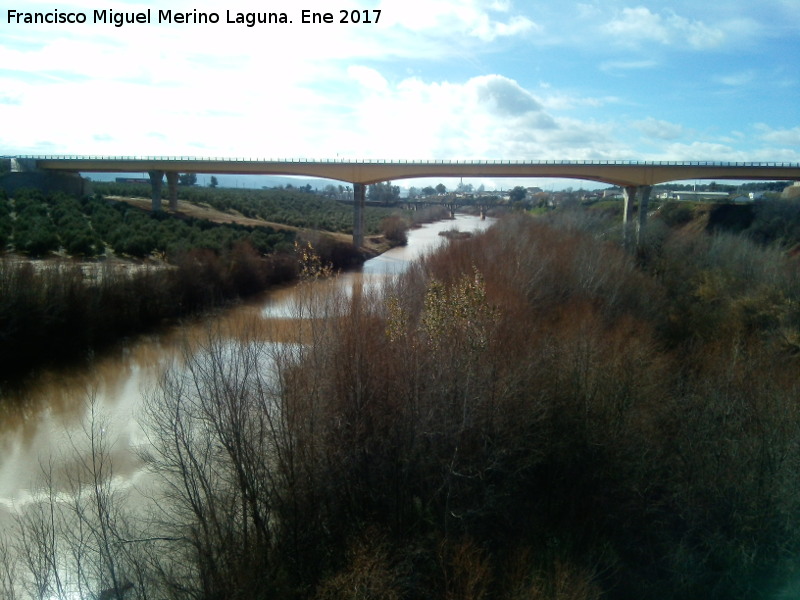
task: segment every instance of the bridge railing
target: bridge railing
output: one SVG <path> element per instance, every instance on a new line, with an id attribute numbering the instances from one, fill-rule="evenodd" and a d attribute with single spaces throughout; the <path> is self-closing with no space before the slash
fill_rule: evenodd
<path id="1" fill-rule="evenodd" d="M 476 160 L 464 159 L 357 159 L 337 158 L 333 159 L 317 158 L 263 158 L 172 156 L 116 156 L 94 155 L 2 155 L 2 159 L 85 161 L 89 160 L 133 162 L 138 161 L 182 162 L 225 162 L 323 164 L 397 164 L 428 165 L 498 165 L 563 166 L 665 166 L 686 167 L 690 166 L 772 168 L 778 167 L 787 168 L 800 168 L 800 163 L 784 162 L 737 162 L 715 161 L 646 161 L 605 159 L 587 160 L 535 160 L 513 159 L 480 159 Z"/>

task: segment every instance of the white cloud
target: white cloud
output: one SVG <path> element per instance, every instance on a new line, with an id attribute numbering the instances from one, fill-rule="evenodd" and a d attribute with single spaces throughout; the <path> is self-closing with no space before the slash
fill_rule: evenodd
<path id="1" fill-rule="evenodd" d="M 743 72 L 732 74 L 715 76 L 714 80 L 727 86 L 736 87 L 746 85 L 750 83 L 755 79 L 756 75 L 755 71 L 751 70 L 748 70 Z"/>
<path id="2" fill-rule="evenodd" d="M 597 97 L 581 96 L 557 90 L 551 90 L 551 85 L 539 85 L 545 92 L 538 99 L 545 109 L 551 111 L 558 111 L 571 110 L 579 108 L 600 108 L 615 105 L 621 103 L 621 99 L 616 96 L 609 96 Z"/>
<path id="3" fill-rule="evenodd" d="M 658 120 L 652 117 L 646 119 L 637 121 L 632 125 L 647 137 L 662 140 L 673 140 L 682 137 L 685 132 L 685 128 L 681 125 L 676 124 L 661 120 Z"/>
<path id="4" fill-rule="evenodd" d="M 540 29 L 536 23 L 523 14 L 512 14 L 511 2 L 500 2 L 489 0 L 383 0 L 381 5 L 389 19 L 410 31 L 417 32 L 424 31 L 434 38 L 438 36 L 447 37 L 452 45 L 459 46 L 469 42 L 469 38 L 476 38 L 484 42 L 490 42 L 498 38 L 515 36 Z M 414 40 L 408 40 L 413 48 Z"/>
<path id="5" fill-rule="evenodd" d="M 377 70 L 364 66 L 354 65 L 347 68 L 347 72 L 348 76 L 359 84 L 363 88 L 370 92 L 377 93 L 387 92 L 388 86 L 388 82 Z"/>
<path id="6" fill-rule="evenodd" d="M 603 62 L 600 66 L 601 70 L 612 73 L 639 70 L 650 69 L 658 66 L 658 62 L 651 59 L 642 59 L 640 60 L 616 60 Z"/>
<path id="7" fill-rule="evenodd" d="M 352 113 L 349 141 L 363 150 L 359 155 L 382 157 L 390 146 L 392 156 L 403 158 L 490 158 L 539 159 L 563 157 L 583 158 L 616 156 L 624 154 L 609 125 L 562 118 L 548 112 L 540 101 L 515 81 L 499 75 L 489 75 L 471 78 L 461 83 L 441 82 L 427 83 L 417 78 L 405 79 L 382 95 L 365 97 Z"/>
<path id="8" fill-rule="evenodd" d="M 606 23 L 602 28 L 608 33 L 619 38 L 623 41 L 628 40 L 638 40 L 650 38 L 664 42 L 668 37 L 667 32 L 664 27 L 660 16 L 651 12 L 648 8 L 642 7 L 626 8 L 613 20 Z"/>
<path id="9" fill-rule="evenodd" d="M 676 143 L 666 146 L 657 159 L 674 160 L 678 157 L 680 160 L 695 161 L 744 161 L 753 159 L 748 159 L 748 155 L 742 151 L 737 150 L 726 144 L 715 142 L 697 141 L 689 144 L 685 143 Z"/>
<path id="10" fill-rule="evenodd" d="M 542 108 L 541 104 L 528 92 L 522 88 L 515 82 L 505 77 L 497 75 L 491 75 L 475 78 L 470 82 L 480 103 L 488 107 L 493 112 L 501 116 L 513 117 L 540 112 Z"/>
<path id="11" fill-rule="evenodd" d="M 684 44 L 696 49 L 703 49 L 718 46 L 726 39 L 725 31 L 717 27 L 712 27 L 700 21 L 694 21 L 669 11 L 664 14 L 654 13 L 647 7 L 640 6 L 633 8 L 625 8 L 613 19 L 602 26 L 603 31 L 614 38 L 621 45 L 637 45 L 641 43 L 654 41 L 664 45 L 674 46 Z"/>
<path id="12" fill-rule="evenodd" d="M 790 148 L 777 148 L 771 144 L 767 146 L 734 147 L 729 144 L 716 141 L 698 141 L 690 144 L 676 143 L 665 147 L 661 153 L 650 158 L 654 160 L 667 160 L 749 162 L 800 162 L 800 151 Z"/>
<path id="13" fill-rule="evenodd" d="M 488 15 L 483 14 L 476 22 L 470 33 L 484 41 L 490 42 L 499 37 L 507 37 L 517 35 L 532 30 L 536 29 L 535 23 L 525 17 L 517 16 L 513 17 L 507 22 L 503 22 L 493 21 Z"/>
<path id="14" fill-rule="evenodd" d="M 759 133 L 759 138 L 766 143 L 785 146 L 800 147 L 800 126 L 788 129 L 774 129 L 764 124 L 757 124 L 756 129 Z"/>

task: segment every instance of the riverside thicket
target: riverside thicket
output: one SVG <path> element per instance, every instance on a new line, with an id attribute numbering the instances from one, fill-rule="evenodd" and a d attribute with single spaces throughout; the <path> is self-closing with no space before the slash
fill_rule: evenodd
<path id="1" fill-rule="evenodd" d="M 570 213 L 545 220 L 516 216 L 426 258 L 380 292 L 314 302 L 312 286 L 301 287 L 296 343 L 215 340 L 169 369 L 148 402 L 150 441 L 142 456 L 158 478 L 157 511 L 134 520 L 110 487 L 89 486 L 95 496 L 53 494 L 23 511 L 16 540 L 0 551 L 0 590 L 14 579 L 33 596 L 58 597 L 83 585 L 121 590 L 127 581 L 126 598 L 431 598 L 487 599 L 769 598 L 798 591 L 793 579 L 800 542 L 800 416 L 797 405 L 800 316 L 800 276 L 796 259 L 736 236 L 654 229 L 637 258 L 605 239 L 618 235 L 611 223 Z M 101 471 L 100 460 L 84 463 L 88 481 L 108 481 Z"/>
<path id="2" fill-rule="evenodd" d="M 0 251 L 14 251 L 17 256 L 0 256 L 0 382 L 21 378 L 39 366 L 86 359 L 89 354 L 130 335 L 143 332 L 167 320 L 190 316 L 296 278 L 299 269 L 293 245 L 297 234 L 272 228 L 222 224 L 163 213 L 149 213 L 122 202 L 107 201 L 100 197 L 78 199 L 62 194 L 46 195 L 34 190 L 21 191 L 12 200 L 0 192 Z M 303 237 L 313 240 L 316 250 L 340 269 L 360 263 L 362 258 L 353 246 L 318 233 L 306 233 Z M 111 256 L 124 257 L 127 262 L 106 260 Z M 41 256 L 47 260 L 30 261 Z"/>

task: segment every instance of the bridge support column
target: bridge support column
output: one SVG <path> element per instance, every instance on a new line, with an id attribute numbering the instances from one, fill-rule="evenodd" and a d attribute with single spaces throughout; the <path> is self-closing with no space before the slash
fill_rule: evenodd
<path id="1" fill-rule="evenodd" d="M 633 218 L 633 212 L 637 190 L 637 186 L 625 186 L 623 190 L 624 207 L 623 214 L 623 244 L 626 248 L 631 245 L 632 235 L 631 231 Z"/>
<path id="2" fill-rule="evenodd" d="M 354 200 L 353 204 L 354 208 L 353 239 L 353 245 L 359 248 L 364 245 L 364 215 L 366 192 L 366 185 L 359 183 L 354 183 L 353 188 L 354 196 Z"/>
<path id="3" fill-rule="evenodd" d="M 156 212 L 161 210 L 161 194 L 164 172 L 159 170 L 153 170 L 148 172 L 152 188 L 152 211 Z"/>
<path id="4" fill-rule="evenodd" d="M 36 165 L 35 159 L 11 158 L 10 161 L 10 171 L 14 173 L 27 172 L 38 172 L 39 170 Z"/>
<path id="5" fill-rule="evenodd" d="M 166 171 L 166 177 L 168 186 L 169 208 L 173 211 L 177 211 L 178 206 L 177 193 L 178 179 L 179 175 L 178 172 L 170 171 Z"/>
<path id="6" fill-rule="evenodd" d="M 641 246 L 644 241 L 644 233 L 646 228 L 648 213 L 649 198 L 652 190 L 652 186 L 640 186 L 637 191 L 639 198 L 639 203 L 636 236 L 636 243 L 637 247 Z"/>

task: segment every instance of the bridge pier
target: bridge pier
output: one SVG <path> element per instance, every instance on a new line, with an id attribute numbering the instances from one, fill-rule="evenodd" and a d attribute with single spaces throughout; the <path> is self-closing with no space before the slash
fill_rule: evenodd
<path id="1" fill-rule="evenodd" d="M 625 186 L 623 189 L 623 244 L 626 248 L 630 246 L 631 238 L 631 228 L 635 199 L 637 190 L 636 186 Z"/>
<path id="2" fill-rule="evenodd" d="M 31 172 L 39 172 L 35 159 L 28 159 L 16 157 L 12 157 L 10 160 L 10 171 L 14 173 Z"/>
<path id="3" fill-rule="evenodd" d="M 161 193 L 163 181 L 164 171 L 158 170 L 152 170 L 148 172 L 152 188 L 152 211 L 157 212 L 161 210 Z"/>
<path id="4" fill-rule="evenodd" d="M 168 186 L 169 208 L 173 211 L 177 211 L 178 206 L 177 193 L 178 180 L 179 178 L 179 173 L 174 171 L 166 171 L 166 177 Z"/>
<path id="5" fill-rule="evenodd" d="M 636 243 L 637 247 L 641 246 L 644 241 L 643 237 L 647 222 L 649 201 L 650 195 L 652 190 L 652 186 L 646 185 L 638 187 L 637 194 L 640 196 L 639 201 L 636 235 Z"/>
<path id="6" fill-rule="evenodd" d="M 632 226 L 633 228 L 633 212 L 634 206 L 637 196 L 639 197 L 638 214 L 636 225 L 636 237 L 635 241 L 637 247 L 644 242 L 643 237 L 646 227 L 649 202 L 652 186 L 648 185 L 641 186 L 626 186 L 623 190 L 624 205 L 623 216 L 623 243 L 626 248 L 631 246 L 633 239 Z"/>
<path id="7" fill-rule="evenodd" d="M 364 245 L 364 215 L 366 192 L 366 184 L 354 183 L 353 186 L 354 200 L 353 204 L 354 208 L 353 239 L 353 245 L 359 248 Z"/>

